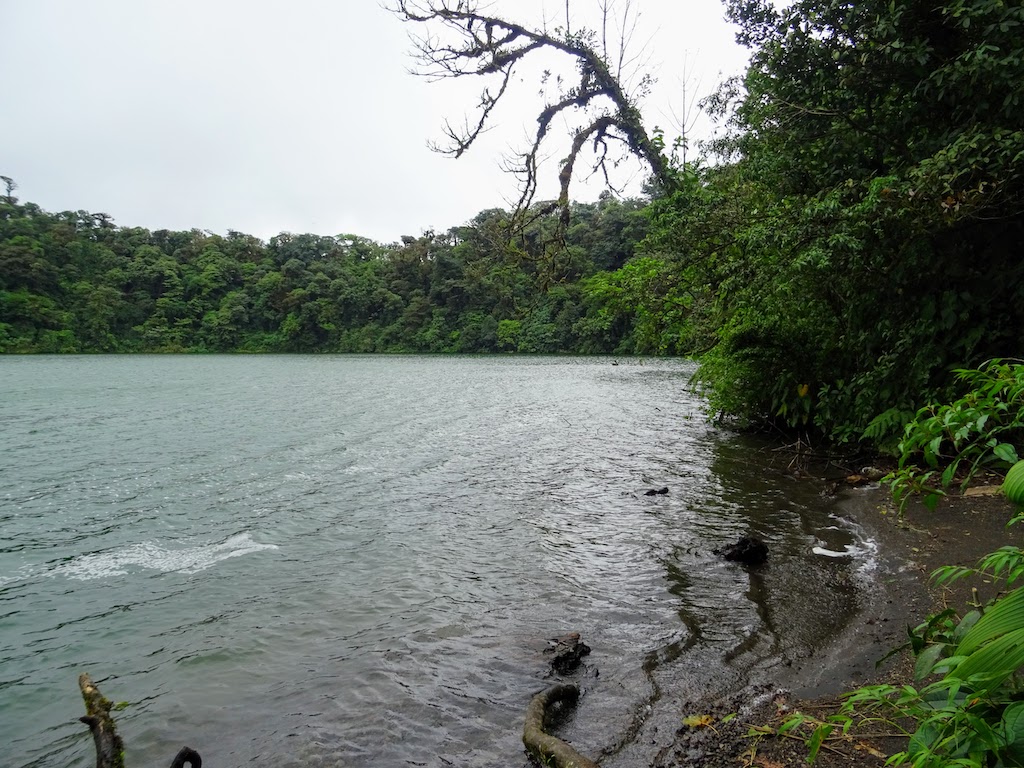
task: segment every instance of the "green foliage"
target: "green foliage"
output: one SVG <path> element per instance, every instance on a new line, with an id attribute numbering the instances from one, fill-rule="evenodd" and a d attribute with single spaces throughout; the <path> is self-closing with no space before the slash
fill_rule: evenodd
<path id="1" fill-rule="evenodd" d="M 976 369 L 962 369 L 955 372 L 957 380 L 967 391 L 961 397 L 941 405 L 931 404 L 921 408 L 905 428 L 903 437 L 898 446 L 899 458 L 898 468 L 886 478 L 902 511 L 912 494 L 923 493 L 927 504 L 934 507 L 943 491 L 959 478 L 963 490 L 981 468 L 1006 469 L 1017 462 L 1024 443 L 1024 364 L 993 359 Z"/>
<path id="2" fill-rule="evenodd" d="M 1021 672 L 1024 662 L 1024 587 L 1015 587 L 983 608 L 973 609 L 959 617 L 950 609 L 930 617 L 926 622 L 910 632 L 908 647 L 915 656 L 915 685 L 863 687 L 849 694 L 837 721 L 849 724 L 854 712 L 885 720 L 895 727 L 910 720 L 908 747 L 888 760 L 891 765 L 911 764 L 917 768 L 938 768 L 942 766 L 1010 766 L 1024 763 L 1024 707 Z M 984 558 L 977 571 L 989 578 L 1000 578 L 1009 588 L 1024 576 L 1024 549 L 1005 548 Z M 947 567 L 935 573 L 940 584 L 976 571 Z"/>
<path id="3" fill-rule="evenodd" d="M 613 352 L 621 354 L 679 354 L 688 352 L 691 348 L 688 324 L 690 297 L 678 279 L 675 266 L 662 258 L 645 255 L 636 257 L 614 272 L 599 272 L 582 283 L 584 314 L 574 329 L 582 338 L 583 350 L 591 352 Z"/>
<path id="4" fill-rule="evenodd" d="M 561 247 L 551 238 L 558 225 L 551 216 L 538 215 L 526 231 L 511 239 L 508 213 L 495 210 L 483 212 L 467 225 L 385 246 L 349 233 L 331 237 L 282 233 L 266 243 L 241 233 L 173 232 L 115 227 L 108 217 L 79 211 L 51 214 L 12 198 L 0 199 L 0 352 L 490 352 L 507 351 L 545 353 L 597 351 L 585 330 L 602 321 L 585 315 L 603 311 L 598 300 L 584 298 L 585 287 L 597 275 L 625 268 L 621 282 L 633 282 L 633 247 L 648 227 L 639 201 L 619 201 L 606 195 L 598 204 L 573 206 L 574 222 Z M 631 308 L 623 308 L 623 321 L 601 342 L 611 348 L 633 344 Z M 659 306 L 651 308 L 636 328 L 654 327 L 660 322 Z M 655 291 L 671 276 L 664 269 Z"/>
<path id="5" fill-rule="evenodd" d="M 1019 506 L 1024 504 L 1024 461 L 1017 461 L 1010 469 L 1007 474 L 1003 484 L 1003 492 L 1009 500 Z"/>
<path id="6" fill-rule="evenodd" d="M 1024 221 L 1024 109 L 1019 84 L 1024 78 L 1021 5 L 990 0 L 889 1 L 797 0 L 784 6 L 760 0 L 729 0 L 727 10 L 753 53 L 745 78 L 727 83 L 706 105 L 727 122 L 727 133 L 710 145 L 720 164 L 700 172 L 700 183 L 654 204 L 651 241 L 662 251 L 682 254 L 682 278 L 690 288 L 693 352 L 705 351 L 700 374 L 713 409 L 759 424 L 812 429 L 839 441 L 893 445 L 903 427 L 900 417 L 949 394 L 950 370 L 1019 354 L 1019 329 L 1024 327 L 1024 263 L 1018 256 Z"/>

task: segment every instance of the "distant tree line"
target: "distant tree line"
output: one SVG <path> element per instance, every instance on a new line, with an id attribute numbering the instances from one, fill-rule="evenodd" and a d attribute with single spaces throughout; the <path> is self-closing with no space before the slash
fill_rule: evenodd
<path id="1" fill-rule="evenodd" d="M 603 197 L 598 203 L 573 205 L 573 225 L 559 238 L 551 236 L 558 226 L 552 215 L 537 217 L 529 227 L 513 236 L 506 211 L 484 210 L 468 224 L 386 245 L 355 235 L 326 236 L 283 233 L 265 241 L 234 231 L 224 236 L 197 230 L 175 232 L 116 226 L 108 215 L 82 211 L 49 213 L 30 203 L 20 203 L 10 192 L 0 200 L 0 353 L 190 352 L 421 352 L 656 353 L 681 351 L 660 310 L 665 301 L 664 260 L 636 250 L 650 228 L 643 201 Z"/>

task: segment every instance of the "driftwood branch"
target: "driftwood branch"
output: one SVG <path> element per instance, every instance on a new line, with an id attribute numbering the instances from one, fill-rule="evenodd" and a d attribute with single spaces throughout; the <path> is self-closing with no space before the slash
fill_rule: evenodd
<path id="1" fill-rule="evenodd" d="M 89 727 L 93 737 L 97 759 L 96 768 L 124 768 L 124 743 L 117 733 L 114 721 L 110 713 L 113 705 L 97 688 L 88 674 L 82 673 L 79 678 L 79 686 L 85 705 L 87 714 L 78 719 Z M 179 751 L 172 761 L 170 768 L 183 768 L 187 764 L 192 768 L 201 768 L 202 760 L 198 752 L 186 746 Z"/>
<path id="2" fill-rule="evenodd" d="M 112 703 L 102 695 L 89 676 L 83 673 L 79 678 L 79 686 L 85 705 L 87 715 L 78 719 L 89 726 L 93 737 L 97 756 L 97 768 L 124 768 L 124 745 L 116 730 L 113 719 L 110 714 Z"/>
<path id="3" fill-rule="evenodd" d="M 579 689 L 576 685 L 566 684 L 556 684 L 533 697 L 527 709 L 523 733 L 523 742 L 530 754 L 543 765 L 558 768 L 598 768 L 596 763 L 581 755 L 567 743 L 547 733 L 544 728 L 545 715 L 549 706 L 561 702 L 574 705 L 579 696 Z"/>
<path id="4" fill-rule="evenodd" d="M 579 696 L 579 689 L 576 685 L 560 683 L 552 686 L 533 697 L 527 709 L 523 732 L 523 743 L 530 754 L 543 765 L 555 768 L 598 768 L 596 763 L 578 753 L 572 746 L 546 732 L 544 723 L 549 707 L 561 703 L 573 707 Z M 79 719 L 88 725 L 93 736 L 97 757 L 96 768 L 124 768 L 124 745 L 110 713 L 113 705 L 99 690 L 88 675 L 83 673 L 79 678 L 79 686 L 85 705 L 87 714 Z M 186 764 L 193 768 L 201 768 L 202 760 L 197 751 L 184 746 L 173 759 L 170 768 L 183 768 Z M 590 650 L 580 642 L 576 644 L 581 647 Z"/>

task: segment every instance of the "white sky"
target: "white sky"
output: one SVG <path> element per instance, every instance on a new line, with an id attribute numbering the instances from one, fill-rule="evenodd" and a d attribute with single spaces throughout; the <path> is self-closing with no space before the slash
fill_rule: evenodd
<path id="1" fill-rule="evenodd" d="M 18 182 L 17 196 L 52 211 L 81 209 L 111 214 L 118 225 L 173 229 L 236 230 L 266 238 L 280 232 L 353 233 L 388 242 L 432 228 L 442 231 L 465 222 L 487 207 L 507 207 L 518 197 L 514 177 L 501 171 L 503 155 L 524 147 L 536 112 L 528 113 L 540 87 L 525 69 L 515 101 L 496 113 L 498 127 L 459 161 L 430 152 L 426 143 L 441 140 L 445 117 L 457 125 L 474 105 L 480 83 L 470 81 L 432 83 L 408 73 L 414 65 L 408 33 L 420 25 L 405 24 L 371 0 L 0 0 L 0 172 Z M 641 13 L 633 47 L 659 82 L 642 106 L 647 125 L 669 127 L 681 113 L 684 72 L 690 94 L 710 92 L 722 77 L 740 73 L 746 60 L 717 0 L 634 0 Z M 563 0 L 496 0 L 490 10 L 538 27 L 544 16 L 555 26 L 565 20 Z M 573 27 L 592 21 L 597 0 L 572 0 Z M 601 186 L 583 183 L 572 187 L 576 200 L 595 200 Z M 550 182 L 539 197 L 554 197 L 557 157 L 543 171 Z M 705 123 L 694 128 L 694 137 L 706 137 L 711 129 Z M 635 192 L 642 175 L 634 166 L 629 173 Z"/>

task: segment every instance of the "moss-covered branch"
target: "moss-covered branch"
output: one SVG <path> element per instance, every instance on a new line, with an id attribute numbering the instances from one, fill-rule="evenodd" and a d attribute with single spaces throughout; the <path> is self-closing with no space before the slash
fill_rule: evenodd
<path id="1" fill-rule="evenodd" d="M 571 684 L 556 684 L 533 697 L 527 709 L 523 733 L 523 741 L 529 753 L 543 765 L 558 768 L 598 768 L 596 763 L 581 755 L 569 744 L 545 732 L 544 721 L 548 707 L 559 702 L 567 702 L 573 706 L 579 695 L 579 687 Z"/>
<path id="2" fill-rule="evenodd" d="M 98 690 L 88 674 L 82 673 L 79 678 L 79 685 L 85 705 L 87 714 L 79 719 L 88 725 L 93 736 L 97 759 L 96 768 L 124 768 L 124 743 L 117 733 L 114 721 L 110 713 L 113 704 Z M 201 768 L 202 762 L 200 755 L 189 747 L 183 747 L 173 759 L 170 768 L 183 768 L 187 764 L 192 768 Z"/>
<path id="3" fill-rule="evenodd" d="M 110 714 L 112 703 L 100 693 L 99 689 L 94 685 L 88 674 L 83 673 L 79 677 L 79 686 L 85 705 L 87 714 L 78 719 L 88 725 L 93 736 L 97 757 L 97 768 L 124 768 L 124 745 L 116 730 L 113 719 Z"/>

